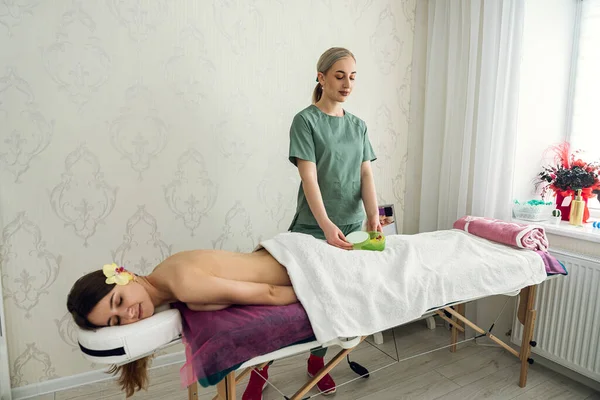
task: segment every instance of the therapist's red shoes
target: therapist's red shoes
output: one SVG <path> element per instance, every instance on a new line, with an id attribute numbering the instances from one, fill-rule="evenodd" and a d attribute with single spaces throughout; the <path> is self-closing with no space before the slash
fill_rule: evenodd
<path id="1" fill-rule="evenodd" d="M 317 388 L 321 391 L 323 395 L 330 395 L 336 393 L 336 387 L 335 383 L 330 374 L 326 374 L 317 384 Z M 307 373 L 311 378 L 318 374 L 318 373 L 324 366 L 324 361 L 323 357 L 318 357 L 311 354 L 308 360 L 308 364 Z"/>
<path id="2" fill-rule="evenodd" d="M 244 393 L 241 400 L 262 400 L 263 398 L 262 393 L 267 384 L 266 380 L 268 379 L 268 372 L 269 364 L 261 370 L 257 369 L 252 370 L 248 384 Z"/>

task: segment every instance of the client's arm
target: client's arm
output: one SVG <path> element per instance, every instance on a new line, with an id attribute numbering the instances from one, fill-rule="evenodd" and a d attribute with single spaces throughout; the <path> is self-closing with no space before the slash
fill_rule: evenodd
<path id="1" fill-rule="evenodd" d="M 202 280 L 201 289 L 197 284 L 189 285 L 181 285 L 178 291 L 177 296 L 179 300 L 186 303 L 190 309 L 200 311 L 218 310 L 234 304 L 241 305 L 286 305 L 294 303 L 298 301 L 292 286 L 281 286 L 250 282 L 232 280 L 211 276 L 207 276 Z"/>

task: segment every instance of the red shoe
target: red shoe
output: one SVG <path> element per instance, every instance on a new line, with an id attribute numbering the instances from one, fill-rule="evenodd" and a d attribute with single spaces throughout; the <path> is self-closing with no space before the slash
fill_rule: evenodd
<path id="1" fill-rule="evenodd" d="M 326 374 L 317 384 L 317 388 L 321 391 L 323 395 L 330 395 L 336 393 L 336 387 L 335 383 L 330 374 Z M 317 357 L 311 354 L 308 360 L 308 365 L 307 372 L 309 377 L 314 377 L 324 366 L 324 361 L 322 357 Z"/>
<path id="2" fill-rule="evenodd" d="M 242 400 L 262 400 L 263 398 L 262 392 L 267 385 L 268 375 L 268 370 L 269 366 L 267 365 L 261 370 L 257 369 L 253 369 L 251 373 L 250 378 L 245 391 L 242 396 Z"/>

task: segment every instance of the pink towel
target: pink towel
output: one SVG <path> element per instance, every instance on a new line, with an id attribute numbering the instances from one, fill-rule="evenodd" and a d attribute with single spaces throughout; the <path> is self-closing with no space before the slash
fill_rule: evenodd
<path id="1" fill-rule="evenodd" d="M 540 250 L 546 252 L 548 249 L 548 241 L 543 227 L 532 225 L 521 224 L 489 218 L 466 216 L 454 222 L 454 229 L 463 230 L 471 234 L 496 242 L 520 248 L 535 250 Z"/>

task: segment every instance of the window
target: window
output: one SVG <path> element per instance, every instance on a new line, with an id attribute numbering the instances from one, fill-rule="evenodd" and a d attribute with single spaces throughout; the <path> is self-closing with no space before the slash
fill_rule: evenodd
<path id="1" fill-rule="evenodd" d="M 575 0 L 580 2 L 575 40 L 574 41 L 574 53 L 570 94 L 571 100 L 571 117 L 569 122 L 568 137 L 573 149 L 584 149 L 587 156 L 590 160 L 600 160 L 600 0 Z M 600 209 L 600 203 L 593 199 L 588 206 Z"/>

